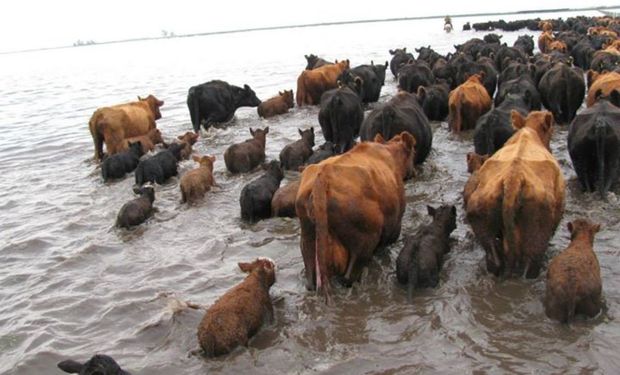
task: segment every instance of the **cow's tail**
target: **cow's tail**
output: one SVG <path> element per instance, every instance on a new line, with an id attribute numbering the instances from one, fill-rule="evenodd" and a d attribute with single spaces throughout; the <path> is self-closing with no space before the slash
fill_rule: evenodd
<path id="1" fill-rule="evenodd" d="M 329 248 L 329 231 L 327 209 L 327 195 L 328 185 L 322 176 L 321 171 L 315 178 L 312 194 L 312 203 L 315 226 L 315 269 L 317 292 L 322 289 L 327 300 L 329 300 L 329 288 L 328 267 L 327 263 Z"/>
<path id="2" fill-rule="evenodd" d="M 333 141 L 337 148 L 337 153 L 345 153 L 349 140 L 342 139 L 344 135 L 341 128 L 344 124 L 345 119 L 342 118 L 345 116 L 342 109 L 343 103 L 342 99 L 337 92 L 332 98 L 329 104 L 329 110 L 330 122 L 332 133 Z"/>
<path id="3" fill-rule="evenodd" d="M 308 103 L 305 102 L 306 93 L 305 80 L 305 72 L 306 71 L 302 72 L 298 78 L 297 83 L 296 101 L 298 107 Z"/>
<path id="4" fill-rule="evenodd" d="M 410 303 L 413 299 L 413 293 L 417 285 L 418 281 L 418 250 L 416 247 L 411 254 L 410 263 L 408 271 L 407 290 L 407 296 Z"/>
<path id="5" fill-rule="evenodd" d="M 89 128 L 93 139 L 94 147 L 94 160 L 101 160 L 103 156 L 103 142 L 104 140 L 100 122 L 100 116 L 96 112 L 91 118 L 89 122 Z"/>
<path id="6" fill-rule="evenodd" d="M 449 103 L 449 111 L 450 115 L 449 124 L 450 129 L 454 132 L 460 132 L 462 127 L 461 99 L 460 96 L 461 96 L 459 92 L 455 92 L 455 100 Z"/>
<path id="7" fill-rule="evenodd" d="M 496 119 L 496 112 L 494 111 L 489 114 L 488 121 L 485 121 L 482 125 L 485 136 L 486 142 L 486 150 L 481 154 L 485 154 L 492 155 L 495 151 L 494 132 L 493 132 Z"/>
<path id="8" fill-rule="evenodd" d="M 391 139 L 391 129 L 393 125 L 396 114 L 394 109 L 391 105 L 387 104 L 383 109 L 381 116 L 381 133 L 385 140 Z"/>
<path id="9" fill-rule="evenodd" d="M 200 113 L 200 109 L 199 96 L 196 92 L 193 86 L 189 91 L 190 101 L 192 105 L 191 109 L 190 114 L 191 119 L 193 128 L 195 133 L 199 133 L 201 122 Z"/>
<path id="10" fill-rule="evenodd" d="M 516 218 L 521 204 L 520 199 L 525 181 L 520 175 L 514 172 L 509 172 L 508 177 L 504 180 L 503 189 L 502 212 L 503 234 L 503 245 L 505 268 L 509 275 L 511 274 L 521 256 L 521 234 L 516 222 Z"/>
<path id="11" fill-rule="evenodd" d="M 594 128 L 595 134 L 596 149 L 597 167 L 597 179 L 598 191 L 601 197 L 601 198 L 605 199 L 607 192 L 609 188 L 608 184 L 606 180 L 605 167 L 605 145 L 608 128 L 608 124 L 600 119 L 596 121 Z"/>

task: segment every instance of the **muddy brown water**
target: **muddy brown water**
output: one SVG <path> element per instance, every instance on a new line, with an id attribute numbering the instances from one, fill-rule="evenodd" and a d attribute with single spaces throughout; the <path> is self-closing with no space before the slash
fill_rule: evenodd
<path id="1" fill-rule="evenodd" d="M 619 222 L 620 204 L 614 193 L 606 203 L 579 190 L 566 148 L 567 128 L 557 128 L 551 146 L 568 181 L 566 212 L 547 254 L 554 255 L 570 242 L 565 222 L 583 215 L 603 224 L 594 246 L 601 265 L 606 308 L 597 318 L 564 326 L 545 318 L 542 302 L 545 274 L 534 280 L 500 280 L 486 273 L 483 252 L 463 218 L 461 191 L 467 179 L 465 154 L 473 149 L 471 134 L 450 135 L 446 123 L 434 123 L 433 150 L 415 179 L 406 183 L 407 208 L 401 233 L 408 234 L 427 221 L 426 205 L 455 204 L 458 210 L 458 227 L 452 235 L 452 250 L 446 258 L 439 288 L 419 291 L 409 304 L 404 289 L 395 283 L 395 259 L 403 243 L 401 239 L 374 258 L 365 271 L 361 283 L 334 291 L 334 306 L 325 306 L 323 299 L 305 290 L 297 220 L 276 218 L 249 225 L 240 221 L 239 196 L 242 187 L 261 172 L 232 176 L 225 171 L 222 154 L 229 144 L 249 138 L 248 127 L 270 127 L 267 143 L 267 158 L 277 158 L 282 147 L 298 138 L 297 128 L 318 127 L 316 107 L 295 108 L 288 114 L 267 120 L 258 119 L 255 109 L 240 109 L 232 126 L 203 132 L 195 151 L 217 155 L 214 175 L 219 185 L 200 205 L 189 208 L 181 204 L 177 177 L 156 188 L 156 213 L 148 223 L 128 232 L 113 227 L 117 211 L 132 196 L 133 174 L 119 182 L 104 184 L 92 159 L 93 149 L 86 122 L 97 107 L 133 100 L 136 95 L 155 94 L 166 102 L 158 126 L 167 139 L 191 129 L 185 101 L 188 87 L 214 78 L 240 85 L 247 82 L 263 100 L 284 89 L 295 89 L 296 77 L 305 65 L 304 54 L 313 53 L 330 58 L 350 58 L 352 65 L 389 60 L 388 49 L 401 46 L 416 47 L 429 44 L 444 54 L 454 45 L 484 33 L 467 32 L 443 33 L 439 20 L 315 28 L 145 42 L 1 56 L 0 89 L 0 209 L 0 263 L 0 374 L 60 374 L 55 363 L 68 357 L 85 360 L 97 352 L 111 355 L 134 374 L 255 373 L 259 374 L 362 373 L 408 374 L 413 373 L 617 373 L 620 368 L 620 326 L 616 319 L 620 306 Z M 275 308 L 275 322 L 263 328 L 247 347 L 212 361 L 190 354 L 197 347 L 196 328 L 204 312 L 183 308 L 181 300 L 208 305 L 244 277 L 235 264 L 267 255 L 278 262 L 277 282 L 271 292 Z M 380 101 L 387 101 L 397 90 L 389 71 Z M 181 174 L 195 166 L 191 160 L 180 163 Z M 510 45 L 521 33 L 503 33 Z M 299 174 L 288 172 L 284 183 L 299 178 Z"/>

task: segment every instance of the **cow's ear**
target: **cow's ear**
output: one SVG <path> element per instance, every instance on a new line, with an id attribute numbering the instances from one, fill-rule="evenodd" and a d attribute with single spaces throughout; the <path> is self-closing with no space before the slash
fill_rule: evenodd
<path id="1" fill-rule="evenodd" d="M 574 228 L 574 227 L 572 223 L 573 222 L 568 222 L 567 224 L 567 228 L 570 234 L 571 233 L 572 235 Z"/>
<path id="2" fill-rule="evenodd" d="M 279 96 L 283 96 L 283 94 L 280 90 L 278 93 Z"/>
<path id="3" fill-rule="evenodd" d="M 215 162 L 216 158 L 216 156 L 214 155 L 210 155 L 212 156 L 208 156 L 208 159 L 212 161 L 210 162 Z"/>
<path id="4" fill-rule="evenodd" d="M 376 143 L 381 143 L 381 144 L 385 143 L 385 139 L 383 137 L 381 133 L 377 133 L 375 136 L 373 141 Z"/>
<path id="5" fill-rule="evenodd" d="M 385 67 L 386 70 L 388 66 L 389 65 L 387 60 L 384 65 Z"/>
<path id="6" fill-rule="evenodd" d="M 255 134 L 254 130 L 250 127 L 249 130 L 252 136 L 256 135 Z"/>
<path id="7" fill-rule="evenodd" d="M 407 52 L 407 48 L 405 47 L 402 49 L 405 54 Z"/>
<path id="8" fill-rule="evenodd" d="M 371 60 L 371 66 L 374 66 L 374 60 Z"/>
<path id="9" fill-rule="evenodd" d="M 265 135 L 269 133 L 269 127 L 267 127 L 264 129 L 264 133 Z"/>
<path id="10" fill-rule="evenodd" d="M 246 273 L 250 273 L 254 268 L 254 263 L 240 262 L 239 261 L 238 266 L 242 272 Z"/>
<path id="11" fill-rule="evenodd" d="M 308 55 L 304 55 L 305 58 L 308 59 L 309 59 L 309 56 Z"/>
<path id="12" fill-rule="evenodd" d="M 410 133 L 405 131 L 400 134 L 401 138 L 407 149 L 412 150 L 414 149 L 416 142 L 415 137 Z"/>
<path id="13" fill-rule="evenodd" d="M 202 158 L 197 155 L 193 155 L 192 158 L 195 162 L 200 163 L 201 159 Z"/>
<path id="14" fill-rule="evenodd" d="M 314 127 L 311 127 L 310 129 L 312 134 L 314 134 Z"/>
<path id="15" fill-rule="evenodd" d="M 511 109 L 511 119 L 512 125 L 515 129 L 519 130 L 525 126 L 525 120 L 523 116 L 517 111 L 513 109 L 512 111 Z"/>
<path id="16" fill-rule="evenodd" d="M 396 54 L 395 53 L 395 51 L 391 49 L 390 48 L 389 53 L 392 55 Z"/>
<path id="17" fill-rule="evenodd" d="M 423 100 L 426 94 L 426 88 L 423 86 L 419 86 L 418 88 L 417 95 L 418 99 Z"/>
<path id="18" fill-rule="evenodd" d="M 298 128 L 298 131 L 301 136 L 303 136 L 303 131 L 302 130 Z"/>
<path id="19" fill-rule="evenodd" d="M 363 79 L 361 77 L 357 76 L 354 78 L 354 82 L 355 84 L 357 89 L 360 90 L 362 88 L 363 84 Z"/>
<path id="20" fill-rule="evenodd" d="M 246 84 L 244 84 L 244 89 L 249 91 L 250 89 L 250 87 Z"/>
<path id="21" fill-rule="evenodd" d="M 57 366 L 63 371 L 69 373 L 71 373 L 80 374 L 84 367 L 84 365 L 77 362 L 73 360 L 67 360 L 60 362 Z"/>
<path id="22" fill-rule="evenodd" d="M 548 131 L 552 127 L 554 120 L 553 115 L 551 112 L 547 111 L 545 114 L 544 121 L 544 127 L 545 131 Z"/>
<path id="23" fill-rule="evenodd" d="M 427 205 L 427 211 L 429 215 L 434 217 L 436 212 L 436 209 L 433 207 L 429 205 Z"/>
<path id="24" fill-rule="evenodd" d="M 600 231 L 601 227 L 601 225 L 599 224 L 594 224 L 592 228 L 594 233 L 598 233 Z"/>

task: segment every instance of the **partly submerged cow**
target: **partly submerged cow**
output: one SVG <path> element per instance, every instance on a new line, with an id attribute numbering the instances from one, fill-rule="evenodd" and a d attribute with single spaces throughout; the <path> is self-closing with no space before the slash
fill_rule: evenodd
<path id="1" fill-rule="evenodd" d="M 405 200 L 403 180 L 412 173 L 415 140 L 411 134 L 404 132 L 385 143 L 379 134 L 373 142 L 362 142 L 346 153 L 306 167 L 303 172 L 296 200 L 296 211 L 301 223 L 301 250 L 304 262 L 307 288 L 323 291 L 329 302 L 330 288 L 330 277 L 342 276 L 347 285 L 359 279 L 363 266 L 372 256 L 377 248 L 396 241 L 400 234 L 401 222 L 405 207 Z"/>
<path id="2" fill-rule="evenodd" d="M 589 192 L 598 191 L 602 198 L 605 198 L 606 194 L 617 182 L 620 172 L 620 109 L 612 104 L 606 99 L 601 99 L 592 106 L 579 113 L 570 125 L 568 137 L 568 148 L 571 159 L 581 185 L 584 190 Z M 620 96 L 617 91 L 613 91 L 615 96 Z"/>
<path id="3" fill-rule="evenodd" d="M 405 91 L 401 91 L 389 101 L 380 107 L 372 111 L 366 118 L 362 124 L 360 132 L 360 137 L 362 141 L 372 141 L 377 134 L 381 134 L 385 139 L 389 139 L 405 131 L 411 133 L 414 137 L 416 141 L 414 162 L 418 164 L 422 163 L 429 154 L 432 144 L 432 129 L 429 121 L 417 101 L 416 96 Z"/>
<path id="4" fill-rule="evenodd" d="M 322 66 L 312 70 L 304 70 L 299 76 L 297 82 L 296 102 L 298 106 L 307 105 L 316 105 L 320 103 L 321 95 L 326 91 L 337 87 L 337 78 L 347 69 L 349 69 L 349 60 L 344 60 L 335 64 Z"/>
<path id="5" fill-rule="evenodd" d="M 194 131 L 197 133 L 200 129 L 201 123 L 206 130 L 212 125 L 216 123 L 224 123 L 228 122 L 232 119 L 237 108 L 245 106 L 254 107 L 258 106 L 261 102 L 257 97 L 253 90 L 246 84 L 241 88 L 220 80 L 214 80 L 192 87 L 188 90 L 187 103 Z"/>
<path id="6" fill-rule="evenodd" d="M 465 187 L 464 200 L 468 221 L 486 253 L 486 263 L 488 271 L 498 276 L 524 272 L 528 278 L 537 277 L 549 242 L 559 223 L 564 212 L 565 181 L 558 163 L 549 150 L 553 121 L 552 113 L 539 111 L 532 112 L 525 118 L 516 111 L 511 111 L 513 126 L 519 130 L 511 137 L 507 143 L 483 164 L 477 172 L 473 173 Z"/>
<path id="7" fill-rule="evenodd" d="M 475 128 L 476 121 L 485 113 L 491 109 L 492 101 L 487 91 L 481 82 L 481 75 L 475 74 L 468 78 L 465 82 L 452 91 L 449 96 L 449 127 L 454 132 L 458 132 Z"/>
<path id="8" fill-rule="evenodd" d="M 267 118 L 275 116 L 281 114 L 287 113 L 289 109 L 294 107 L 294 96 L 292 90 L 286 90 L 282 92 L 279 92 L 278 95 L 260 103 L 257 109 L 258 115 L 263 118 Z"/>
<path id="9" fill-rule="evenodd" d="M 585 90 L 585 82 L 583 76 L 583 71 L 577 67 L 571 67 L 562 62 L 556 62 L 542 77 L 538 86 L 544 106 L 552 112 L 552 113 L 557 124 L 569 124 L 574 118 L 583 101 Z"/>
<path id="10" fill-rule="evenodd" d="M 318 117 L 319 121 L 325 140 L 334 143 L 338 153 L 342 153 L 348 150 L 353 146 L 354 140 L 359 134 L 360 129 L 364 116 L 361 99 L 359 92 L 362 88 L 362 80 L 357 76 L 355 82 L 357 91 L 347 85 L 325 92 L 321 98 L 321 107 Z"/>
<path id="11" fill-rule="evenodd" d="M 133 102 L 107 107 L 103 107 L 96 110 L 91 117 L 89 124 L 89 128 L 93 139 L 95 150 L 95 159 L 100 161 L 103 157 L 103 145 L 105 142 L 107 154 L 111 155 L 125 150 L 128 146 L 126 138 L 139 136 L 147 134 L 150 130 L 156 127 L 155 121 L 161 118 L 161 113 L 159 108 L 165 103 L 150 94 L 147 98 L 143 99 L 139 97 L 137 102 Z"/>

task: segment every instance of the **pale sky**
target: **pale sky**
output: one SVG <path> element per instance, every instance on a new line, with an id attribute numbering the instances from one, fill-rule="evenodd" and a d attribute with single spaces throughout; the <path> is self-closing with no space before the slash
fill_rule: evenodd
<path id="1" fill-rule="evenodd" d="M 104 41 L 161 35 L 161 30 L 173 31 L 177 34 L 238 29 L 242 28 L 367 19 L 423 16 L 468 13 L 515 11 L 532 9 L 577 8 L 591 6 L 620 5 L 620 0 L 553 0 L 541 1 L 527 0 L 498 2 L 497 0 L 428 2 L 411 0 L 383 1 L 374 0 L 369 2 L 334 0 L 314 0 L 309 2 L 268 0 L 252 1 L 227 0 L 214 2 L 208 1 L 170 0 L 166 1 L 154 0 L 111 0 L 94 2 L 81 0 L 3 0 L 0 11 L 0 52 L 43 47 L 70 45 L 78 39 L 85 40 Z"/>

